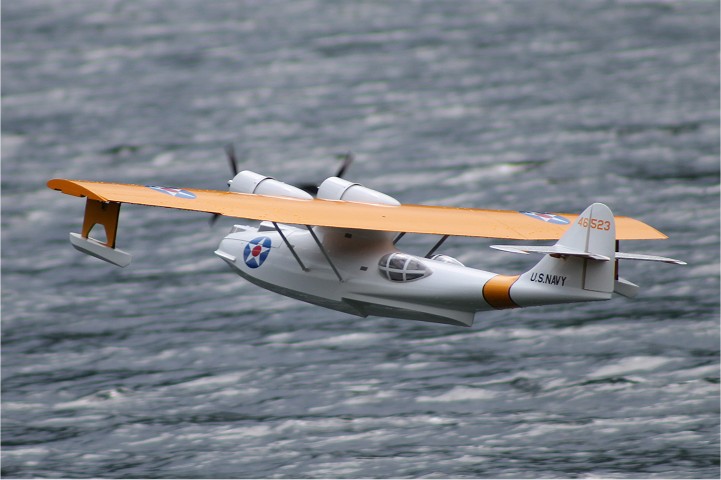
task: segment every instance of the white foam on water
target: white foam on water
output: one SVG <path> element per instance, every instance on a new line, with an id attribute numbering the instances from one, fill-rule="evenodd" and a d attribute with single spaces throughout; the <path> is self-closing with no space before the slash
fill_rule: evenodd
<path id="1" fill-rule="evenodd" d="M 443 394 L 435 396 L 419 396 L 416 401 L 419 402 L 449 402 L 468 401 L 491 400 L 497 397 L 498 393 L 488 390 L 466 387 L 455 387 Z"/>
<path id="2" fill-rule="evenodd" d="M 202 389 L 207 389 L 209 388 L 214 389 L 223 386 L 234 385 L 238 385 L 242 379 L 248 376 L 250 372 L 233 372 L 235 373 L 230 373 L 219 375 L 204 377 L 177 385 L 173 388 L 179 388 L 195 390 Z"/>
<path id="3" fill-rule="evenodd" d="M 498 2 L 367 2 L 353 6 L 316 0 L 257 2 L 249 9 L 231 2 L 181 3 L 172 9 L 144 0 L 106 4 L 25 0 L 3 4 L 3 34 L 15 40 L 3 45 L 3 66 L 11 73 L 3 82 L 3 443 L 3 474 L 9 477 L 304 477 L 421 478 L 718 476 L 718 211 L 718 41 L 718 4 L 692 1 L 679 8 L 660 8 L 655 2 L 636 2 L 631 8 L 602 0 L 591 0 L 570 11 L 561 4 Z M 224 189 L 229 174 L 222 146 L 235 141 L 242 166 L 290 182 L 319 182 L 338 168 L 334 155 L 351 149 L 357 158 L 345 177 L 388 193 L 407 203 L 578 213 L 593 201 L 609 201 L 616 213 L 638 217 L 670 236 L 670 240 L 621 246 L 624 250 L 659 254 L 689 261 L 687 268 L 630 261 L 621 274 L 643 287 L 637 299 L 482 313 L 471 329 L 379 318 L 357 319 L 266 292 L 234 275 L 211 252 L 235 220 L 224 218 L 208 230 L 208 215 L 124 205 L 118 245 L 134 254 L 136 263 L 120 271 L 78 254 L 67 243 L 67 233 L 82 221 L 83 200 L 50 191 L 43 183 L 55 177 Z M 488 250 L 491 240 L 449 239 L 444 248 L 470 265 L 511 273 L 534 263 Z M 426 252 L 433 239 L 408 235 L 399 246 Z"/>
<path id="4" fill-rule="evenodd" d="M 27 138 L 22 135 L 17 135 L 3 132 L 0 138 L 0 146 L 2 153 L 2 157 L 5 158 L 11 157 L 27 142 Z M 5 103 L 5 99 L 3 99 L 3 104 Z"/>
<path id="5" fill-rule="evenodd" d="M 592 377 L 599 377 L 620 376 L 635 372 L 645 372 L 654 370 L 673 361 L 671 358 L 651 356 L 635 356 L 623 359 L 615 363 L 598 368 L 588 375 Z"/>
<path id="6" fill-rule="evenodd" d="M 330 337 L 319 339 L 296 343 L 295 346 L 312 347 L 324 347 L 347 346 L 365 346 L 371 344 L 379 344 L 393 335 L 387 334 L 359 333 L 349 333 Z"/>
<path id="7" fill-rule="evenodd" d="M 230 441 L 230 442 L 245 441 L 249 438 L 257 438 L 270 436 L 275 433 L 271 425 L 255 425 L 254 426 L 240 427 L 234 427 L 214 432 L 213 437 L 216 440 L 223 442 Z"/>
<path id="8" fill-rule="evenodd" d="M 132 394 L 121 388 L 112 388 L 100 391 L 90 395 L 72 401 L 56 403 L 52 408 L 61 410 L 68 409 L 77 409 L 81 410 L 87 408 L 98 408 L 102 409 L 106 408 L 110 405 L 116 406 L 121 404 L 127 402 Z"/>

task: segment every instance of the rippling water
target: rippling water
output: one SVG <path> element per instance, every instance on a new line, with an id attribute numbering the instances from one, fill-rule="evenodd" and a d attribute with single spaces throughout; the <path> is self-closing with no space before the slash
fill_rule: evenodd
<path id="1" fill-rule="evenodd" d="M 2 3 L 2 474 L 7 477 L 701 477 L 719 478 L 719 8 L 717 2 L 626 1 L 506 2 L 155 1 L 111 2 L 26 0 Z M 209 229 L 207 215 L 123 206 L 119 246 L 135 254 L 132 266 L 119 270 L 73 251 L 66 236 L 80 227 L 84 202 L 46 189 L 48 178 L 59 177 L 223 189 L 229 176 L 221 146 L 235 141 L 244 166 L 289 181 L 320 181 L 336 169 L 335 154 L 351 150 L 357 155 L 348 177 L 408 202 L 474 207 L 578 212 L 594 201 L 606 202 L 616 213 L 639 217 L 671 236 L 665 242 L 639 242 L 626 249 L 685 259 L 688 267 L 628 262 L 622 274 L 643 287 L 638 299 L 483 314 L 471 329 L 380 318 L 360 319 L 310 306 L 258 289 L 232 274 L 212 252 L 234 220 L 225 218 Z M 453 239 L 444 251 L 472 266 L 507 273 L 528 269 L 532 260 L 489 250 L 487 240 Z M 402 240 L 409 252 L 423 253 L 436 239 L 419 236 Z"/>

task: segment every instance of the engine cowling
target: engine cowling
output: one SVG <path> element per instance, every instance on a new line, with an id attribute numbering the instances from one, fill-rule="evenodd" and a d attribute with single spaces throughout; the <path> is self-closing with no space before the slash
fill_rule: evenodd
<path id="1" fill-rule="evenodd" d="M 317 197 L 322 199 L 331 200 L 340 200 L 352 202 L 367 203 L 398 206 L 402 204 L 395 199 L 385 194 L 352 182 L 336 177 L 329 177 L 320 185 Z"/>
<path id="2" fill-rule="evenodd" d="M 246 170 L 237 174 L 229 183 L 229 191 L 239 193 L 244 193 L 275 196 L 288 197 L 302 199 L 312 199 L 313 197 L 305 191 L 291 185 L 278 181 L 271 177 L 262 175 L 248 170 Z"/>

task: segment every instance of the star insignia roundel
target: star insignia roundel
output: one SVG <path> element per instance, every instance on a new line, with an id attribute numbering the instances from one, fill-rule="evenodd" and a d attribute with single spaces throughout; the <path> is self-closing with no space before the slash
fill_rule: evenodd
<path id="1" fill-rule="evenodd" d="M 191 192 L 179 188 L 154 185 L 147 185 L 147 187 L 152 189 L 158 192 L 173 196 L 177 198 L 190 199 L 195 199 L 196 195 Z"/>
<path id="2" fill-rule="evenodd" d="M 257 237 L 248 243 L 245 248 L 243 258 L 246 265 L 250 268 L 256 268 L 260 267 L 269 255 L 272 243 L 270 237 Z"/>
<path id="3" fill-rule="evenodd" d="M 571 222 L 567 219 L 559 215 L 541 212 L 522 211 L 518 212 L 530 217 L 549 223 L 561 225 L 566 225 Z"/>

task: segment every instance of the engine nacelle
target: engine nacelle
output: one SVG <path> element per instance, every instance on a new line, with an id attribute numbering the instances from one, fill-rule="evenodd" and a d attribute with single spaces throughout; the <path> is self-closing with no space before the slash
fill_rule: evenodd
<path id="1" fill-rule="evenodd" d="M 397 206 L 401 204 L 394 198 L 382 193 L 352 182 L 336 177 L 329 177 L 320 185 L 317 196 L 318 198 L 330 200 L 340 200 L 353 202 L 377 204 Z"/>
<path id="2" fill-rule="evenodd" d="M 278 181 L 271 177 L 262 175 L 251 171 L 246 170 L 237 174 L 229 183 L 229 191 L 233 192 L 286 197 L 302 199 L 312 199 L 313 197 L 305 191 L 291 185 Z"/>

